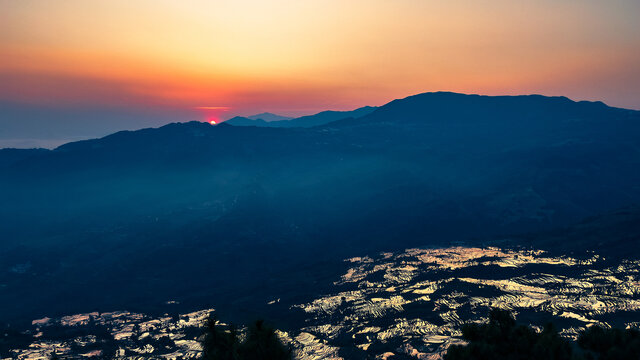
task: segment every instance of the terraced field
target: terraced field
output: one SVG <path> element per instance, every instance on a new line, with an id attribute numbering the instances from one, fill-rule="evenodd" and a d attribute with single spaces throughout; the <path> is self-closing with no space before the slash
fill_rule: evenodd
<path id="1" fill-rule="evenodd" d="M 443 249 L 410 249 L 400 253 L 383 253 L 376 257 L 353 258 L 348 260 L 353 266 L 335 284 L 335 292 L 295 307 L 303 310 L 308 316 L 307 325 L 300 330 L 327 342 L 327 346 L 343 347 L 342 353 L 358 354 L 360 349 L 369 356 L 383 356 L 400 353 L 419 358 L 436 358 L 452 344 L 460 342 L 460 327 L 466 321 L 484 321 L 489 309 L 494 307 L 511 310 L 520 320 L 540 327 L 550 320 L 561 328 L 564 335 L 574 338 L 581 329 L 592 324 L 607 326 L 637 327 L 640 320 L 640 262 L 629 260 L 613 263 L 595 254 L 589 258 L 552 257 L 541 251 L 454 247 Z"/>
<path id="2" fill-rule="evenodd" d="M 314 299 L 299 304 L 286 304 L 276 299 L 272 304 L 274 310 L 285 307 L 291 319 L 298 319 L 297 324 L 280 332 L 281 337 L 292 346 L 299 359 L 341 358 L 387 358 L 393 355 L 423 359 L 439 359 L 451 344 L 460 343 L 460 326 L 469 321 L 484 321 L 490 308 L 510 309 L 520 321 L 539 327 L 552 320 L 564 336 L 575 338 L 580 330 L 592 325 L 640 328 L 640 260 L 609 260 L 596 254 L 580 259 L 563 256 L 553 256 L 539 250 L 510 250 L 495 248 L 450 247 L 438 249 L 410 249 L 397 253 L 383 253 L 370 257 L 359 257 L 348 259 L 349 268 L 328 290 Z M 196 358 L 200 352 L 196 340 L 200 333 L 199 326 L 210 310 L 156 318 L 127 312 L 82 314 L 56 319 L 37 319 L 24 335 L 33 337 L 28 343 L 12 352 L 12 356 L 19 359 L 42 359 L 53 353 L 74 357 L 105 355 L 99 351 L 108 345 L 118 358 L 148 358 L 167 359 Z M 86 329 L 90 326 L 106 330 L 102 337 L 86 333 L 66 339 L 47 340 L 47 329 L 52 326 L 63 328 Z"/>

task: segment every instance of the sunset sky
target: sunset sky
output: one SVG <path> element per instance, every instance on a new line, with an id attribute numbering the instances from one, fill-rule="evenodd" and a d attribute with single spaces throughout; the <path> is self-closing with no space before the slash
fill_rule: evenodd
<path id="1" fill-rule="evenodd" d="M 343 110 L 368 105 L 380 105 L 393 99 L 421 92 L 442 90 L 486 94 L 527 94 L 564 95 L 576 100 L 601 100 L 612 106 L 640 109 L 640 0 L 483 0 L 472 1 L 392 0 L 277 0 L 189 1 L 149 0 L 0 0 L 0 146 L 26 144 L 31 140 L 62 141 L 172 122 L 244 115 L 268 111 L 292 117 L 328 109 Z"/>

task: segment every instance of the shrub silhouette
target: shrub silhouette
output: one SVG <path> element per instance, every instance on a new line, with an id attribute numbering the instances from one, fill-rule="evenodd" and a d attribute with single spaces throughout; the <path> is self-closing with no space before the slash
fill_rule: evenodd
<path id="1" fill-rule="evenodd" d="M 508 311 L 494 309 L 489 312 L 489 322 L 485 324 L 465 324 L 462 329 L 464 339 L 470 343 L 465 346 L 454 345 L 450 347 L 445 357 L 446 360 L 460 360 L 464 359 L 491 360 L 502 359 L 525 360 L 531 359 L 560 360 L 573 360 L 578 359 L 575 355 L 571 344 L 566 340 L 561 338 L 552 324 L 547 325 L 542 332 L 538 333 L 530 327 L 516 324 L 515 320 Z"/>
<path id="2" fill-rule="evenodd" d="M 578 339 L 578 345 L 584 349 L 586 359 L 610 360 L 635 360 L 640 359 L 640 332 L 636 330 L 606 329 L 597 326 L 593 326 L 582 332 Z"/>
<path id="3" fill-rule="evenodd" d="M 243 359 L 253 359 L 257 360 L 264 359 L 276 359 L 280 360 L 291 359 L 291 351 L 281 343 L 276 334 L 274 329 L 266 326 L 262 320 L 258 320 L 253 325 L 249 327 L 246 340 L 243 343 L 240 349 L 240 353 Z"/>
<path id="4" fill-rule="evenodd" d="M 548 324 L 541 333 L 537 333 L 532 328 L 522 325 L 516 325 L 515 320 L 509 312 L 502 310 L 494 309 L 489 312 L 489 322 L 485 324 L 468 324 L 463 326 L 462 330 L 464 339 L 469 343 L 464 346 L 451 346 L 443 359 L 448 360 L 496 360 L 500 359 L 519 360 L 537 359 L 564 360 L 640 360 L 640 331 L 635 330 L 607 329 L 596 326 L 592 326 L 581 333 L 576 344 L 559 336 L 552 324 Z"/>
<path id="5" fill-rule="evenodd" d="M 215 318 L 209 318 L 206 322 L 205 333 L 201 343 L 203 350 L 203 359 L 209 360 L 292 360 L 291 350 L 281 343 L 274 329 L 264 324 L 262 320 L 257 321 L 248 327 L 246 339 L 242 342 L 239 341 L 237 330 L 232 326 L 227 330 L 217 325 Z"/>

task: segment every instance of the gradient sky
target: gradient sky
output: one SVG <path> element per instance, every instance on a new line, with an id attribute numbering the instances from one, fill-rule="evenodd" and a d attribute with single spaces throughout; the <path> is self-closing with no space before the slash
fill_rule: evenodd
<path id="1" fill-rule="evenodd" d="M 340 110 L 379 104 L 416 93 L 441 90 L 486 94 L 527 94 L 564 95 L 577 100 L 601 100 L 612 106 L 640 109 L 640 0 L 484 0 L 471 1 L 393 0 L 274 0 L 192 1 L 146 0 L 0 0 L 0 146 L 33 140 L 62 141 L 172 122 L 251 114 L 265 111 L 294 116 L 330 109 Z"/>

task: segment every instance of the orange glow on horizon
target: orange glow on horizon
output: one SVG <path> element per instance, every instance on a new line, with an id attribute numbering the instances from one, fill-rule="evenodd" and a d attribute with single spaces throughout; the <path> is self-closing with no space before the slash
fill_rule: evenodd
<path id="1" fill-rule="evenodd" d="M 195 109 L 202 110 L 221 110 L 226 111 L 231 109 L 231 107 L 217 106 L 198 106 L 200 107 L 195 107 Z"/>
<path id="2" fill-rule="evenodd" d="M 427 91 L 451 91 L 492 95 L 540 93 L 547 95 L 564 95 L 577 100 L 602 100 L 614 106 L 640 108 L 640 40 L 640 24 L 634 16 L 640 12 L 640 2 L 632 0 L 557 2 L 546 0 L 503 0 L 450 2 L 359 0 L 260 1 L 256 0 L 168 2 L 137 0 L 128 2 L 69 0 L 53 0 L 44 2 L 12 1 L 4 3 L 0 16 L 0 101 L 77 106 L 94 105 L 129 107 L 167 107 L 202 112 L 207 117 L 233 110 L 241 113 L 303 111 L 344 110 L 366 105 L 379 105 L 396 98 Z M 202 106 L 210 102 L 226 106 Z"/>
<path id="3" fill-rule="evenodd" d="M 212 125 L 218 124 L 222 122 L 221 117 L 222 114 L 232 109 L 231 107 L 225 106 L 199 106 L 194 108 L 202 113 L 205 117 L 206 121 Z"/>

